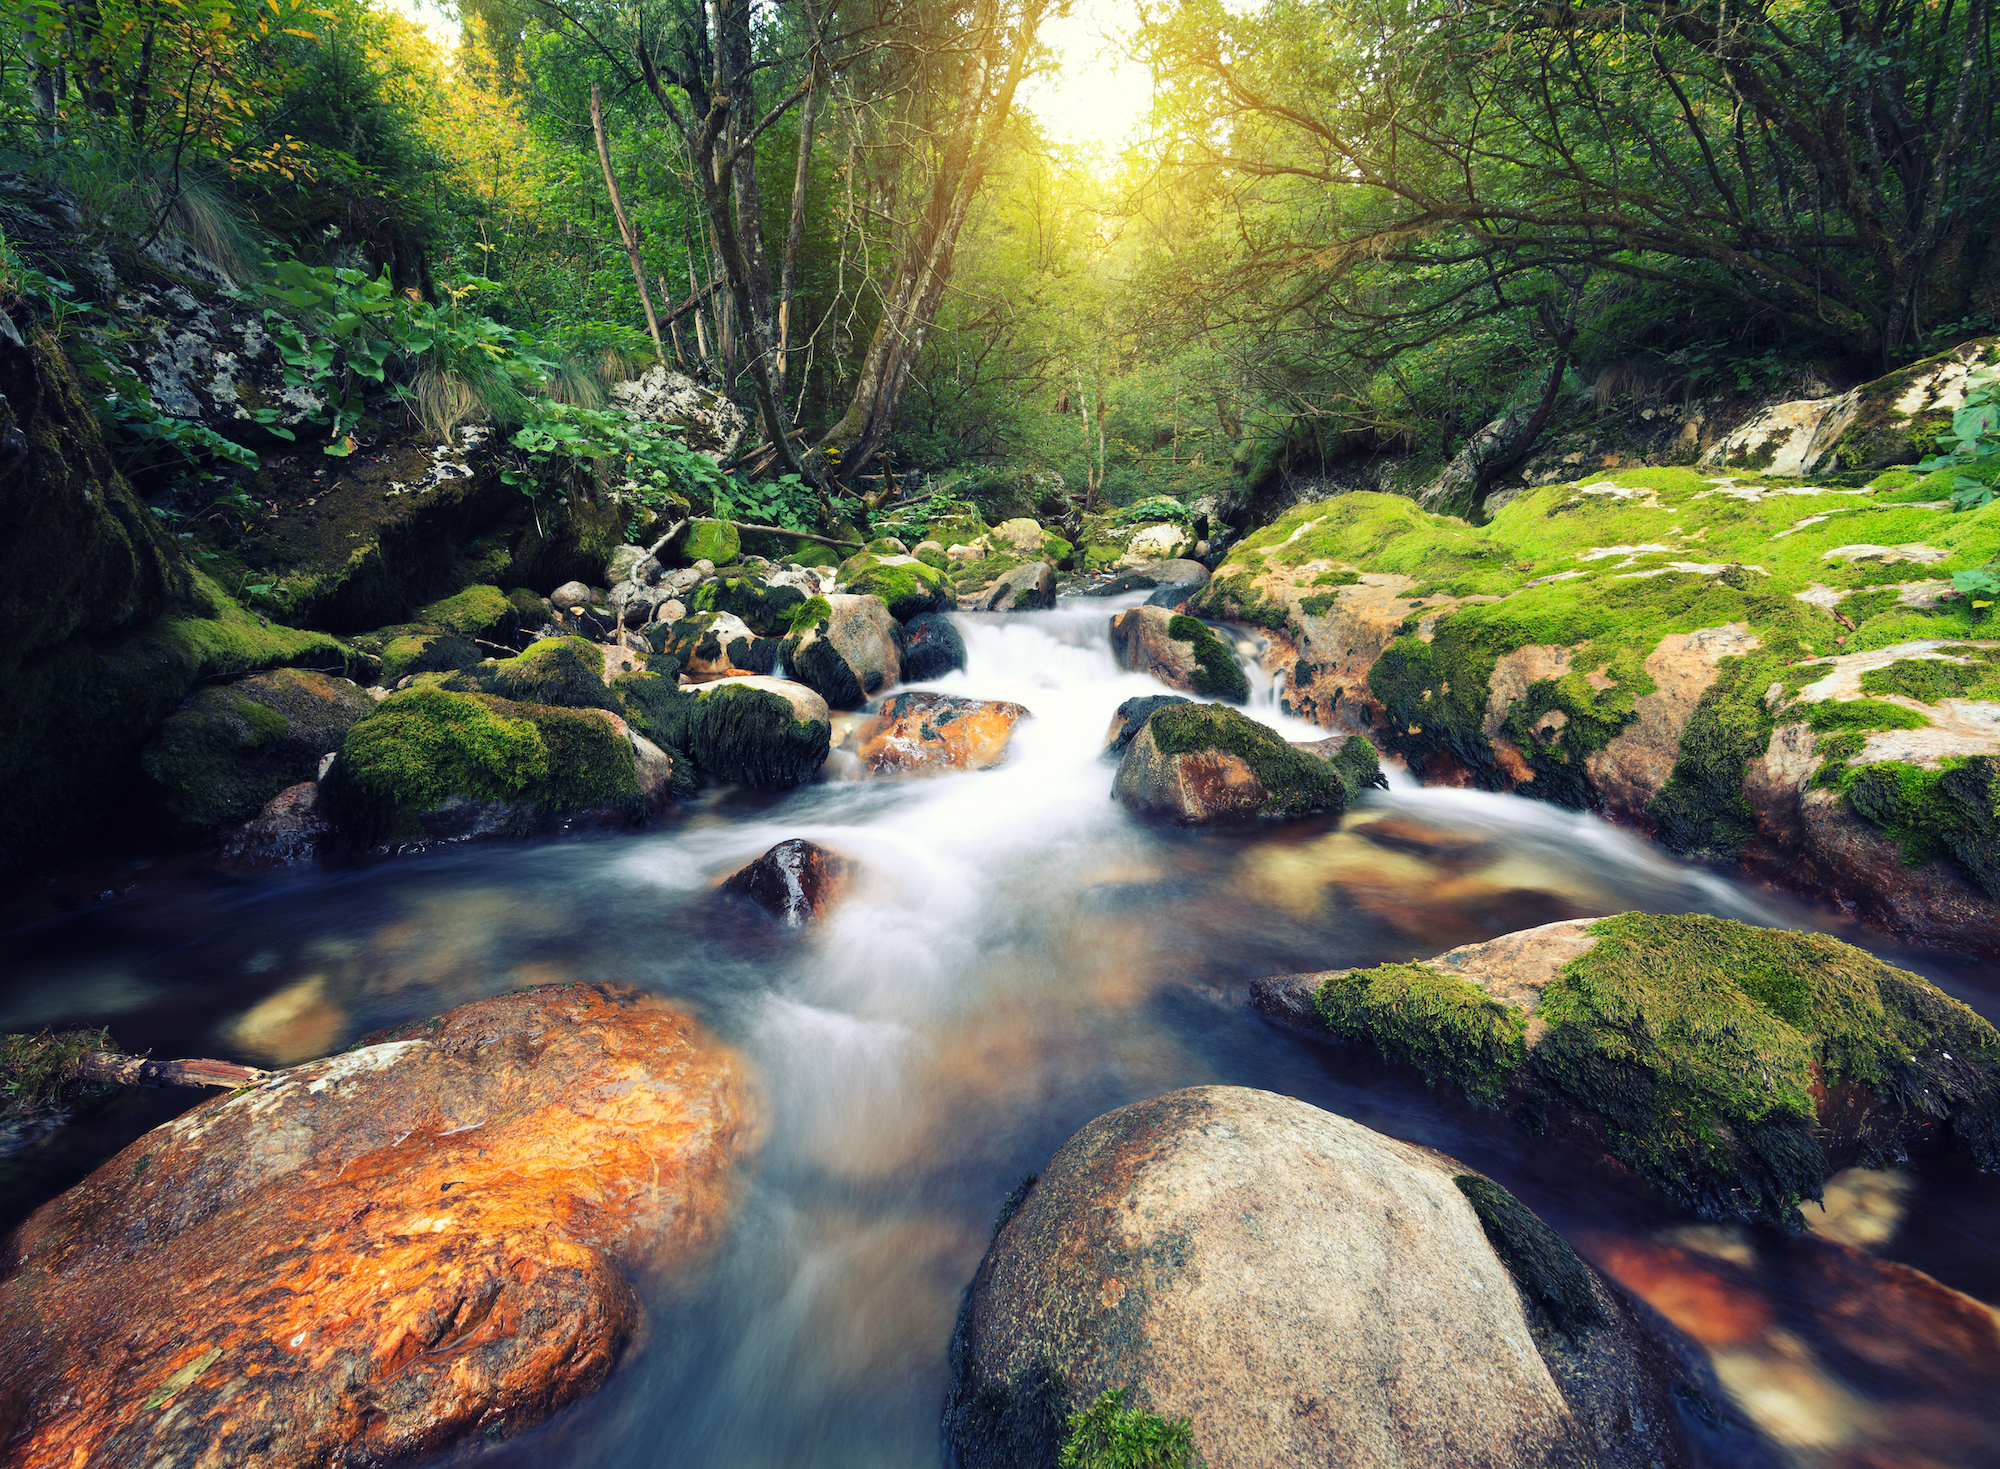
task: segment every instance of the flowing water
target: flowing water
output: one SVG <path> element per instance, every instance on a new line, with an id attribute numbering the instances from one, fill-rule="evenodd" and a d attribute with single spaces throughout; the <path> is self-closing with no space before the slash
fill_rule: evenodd
<path id="1" fill-rule="evenodd" d="M 518 1466 L 934 1466 L 951 1321 L 1006 1191 L 1101 1111 L 1179 1086 L 1228 1082 L 1288 1093 L 1491 1172 L 1702 1343 L 1736 1401 L 1798 1465 L 1888 1464 L 1916 1443 L 1934 1464 L 1988 1464 L 1999 1426 L 1965 1392 L 2000 1399 L 1992 1364 L 1922 1357 L 1927 1321 L 1874 1278 L 1841 1294 L 1804 1283 L 1813 1243 L 1695 1223 L 1595 1160 L 1432 1091 L 1358 1047 L 1326 1047 L 1276 1029 L 1243 1004 L 1254 977 L 1418 957 L 1538 923 L 1636 908 L 1830 929 L 1861 942 L 1834 917 L 1665 855 L 1596 819 L 1509 797 L 1397 785 L 1335 821 L 1243 832 L 1184 832 L 1136 823 L 1109 796 L 1113 767 L 1098 754 L 1115 705 L 1160 686 L 1116 668 L 1107 641 L 1108 614 L 1133 600 L 1069 599 L 1050 613 L 960 617 L 969 667 L 929 687 L 1027 705 L 1006 765 L 989 772 L 899 783 L 833 779 L 780 797 L 725 791 L 647 834 L 456 850 L 286 880 L 226 881 L 189 866 L 92 868 L 107 902 L 28 920 L 34 893 L 15 902 L 0 1030 L 108 1021 L 124 1044 L 164 1054 L 256 1055 L 277 1063 L 325 1053 L 371 1031 L 528 983 L 622 979 L 684 1001 L 750 1058 L 761 1082 L 768 1141 L 747 1169 L 723 1256 L 686 1295 L 652 1301 L 646 1335 L 605 1391 L 487 1457 Z M 1834 1192 L 1850 1236 L 1987 1302 L 2000 1301 L 2000 1185 L 1940 1162 L 1905 1178 L 1855 1175 Z M 783 839 L 802 836 L 855 858 L 861 875 L 830 921 L 804 933 L 783 931 L 716 895 L 717 881 Z M 138 1093 L 0 1164 L 2 1226 L 192 1098 Z M 1990 967 L 1890 953 L 1997 1020 L 2000 985 Z M 1249 712 L 1295 740 L 1325 732 L 1283 716 L 1267 680 Z M 1855 1325 L 1890 1349 L 1856 1349 Z"/>

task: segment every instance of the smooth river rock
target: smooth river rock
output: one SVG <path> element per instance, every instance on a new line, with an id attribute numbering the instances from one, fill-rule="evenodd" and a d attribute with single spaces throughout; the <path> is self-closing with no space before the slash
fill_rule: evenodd
<path id="1" fill-rule="evenodd" d="M 969 699 L 926 691 L 912 691 L 892 696 L 876 714 L 854 728 L 841 747 L 856 756 L 876 775 L 930 775 L 991 768 L 1006 760 L 1016 723 L 1032 715 L 1024 706 L 1007 701 Z"/>
<path id="2" fill-rule="evenodd" d="M 640 1318 L 631 1275 L 685 1275 L 708 1255 L 730 1210 L 732 1164 L 753 1129 L 743 1061 L 666 1003 L 620 984 L 553 985 L 476 1002 L 246 1091 L 210 1101 L 147 1134 L 29 1219 L 7 1243 L 0 1304 L 0 1419 L 10 1464 L 331 1466 L 392 1463 L 436 1454 L 473 1435 L 499 1435 L 534 1423 L 603 1383 Z"/>
<path id="3" fill-rule="evenodd" d="M 853 867 L 848 859 L 804 839 L 793 838 L 779 843 L 722 882 L 722 892 L 749 900 L 789 927 L 800 927 L 825 917 L 841 894 Z"/>
<path id="4" fill-rule="evenodd" d="M 1054 1465 L 1065 1416 L 1122 1389 L 1126 1407 L 1191 1421 L 1194 1447 L 1210 1469 L 1337 1465 L 1381 1469 L 1570 1465 L 1667 1466 L 1691 1462 L 1671 1395 L 1679 1374 L 1592 1270 L 1506 1193 L 1446 1156 L 1397 1141 L 1292 1098 L 1238 1087 L 1195 1087 L 1122 1108 L 1090 1122 L 1057 1153 L 998 1231 L 967 1294 L 954 1344 L 945 1430 L 965 1469 Z M 1489 1232 L 1497 1230 L 1516 1263 L 1504 1263 Z M 1539 1269 L 1520 1263 L 1539 1249 Z"/>

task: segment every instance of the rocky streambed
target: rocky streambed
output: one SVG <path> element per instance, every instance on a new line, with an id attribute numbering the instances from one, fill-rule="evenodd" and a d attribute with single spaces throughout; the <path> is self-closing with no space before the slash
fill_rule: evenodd
<path id="1" fill-rule="evenodd" d="M 1418 787 L 1368 745 L 1283 712 L 1265 633 L 1237 623 L 1174 626 L 1185 586 L 937 618 L 948 666 L 912 680 L 912 608 L 885 641 L 900 667 L 854 699 L 801 648 L 815 629 L 863 685 L 872 613 L 841 634 L 817 577 L 803 628 L 725 640 L 651 616 L 430 672 L 357 708 L 308 813 L 342 764 L 403 773 L 434 727 L 618 754 L 634 784 L 607 813 L 542 801 L 563 763 L 505 798 L 480 788 L 374 806 L 374 845 L 420 855 L 258 869 L 92 867 L 109 901 L 14 927 L 4 1029 L 110 1022 L 127 1044 L 285 1068 L 273 1082 L 228 1098 L 127 1093 L 11 1155 L 9 1272 L 0 1289 L 8 1462 L 390 1463 L 465 1451 L 501 1465 L 1054 1463 L 1064 1447 L 1136 1439 L 1211 1463 L 1980 1464 L 1997 1431 L 2000 1188 L 1990 1173 L 2000 990 L 1983 964 L 1885 943 L 1845 915 L 1664 852 L 1595 816 L 1491 790 Z M 687 686 L 647 667 L 652 634 L 710 661 Z M 354 738 L 424 699 L 472 713 L 376 735 Z M 1222 699 L 1193 684 L 1224 657 L 1243 683 Z M 694 769 L 644 785 L 645 744 Z M 726 740 L 702 728 L 753 694 Z M 763 777 L 717 766 L 757 749 Z M 321 840 L 362 845 L 341 817 Z"/>

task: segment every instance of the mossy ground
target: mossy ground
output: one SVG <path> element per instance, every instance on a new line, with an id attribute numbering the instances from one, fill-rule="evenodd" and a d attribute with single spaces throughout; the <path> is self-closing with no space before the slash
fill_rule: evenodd
<path id="1" fill-rule="evenodd" d="M 1242 758 L 1268 795 L 1259 816 L 1287 818 L 1319 813 L 1339 814 L 1347 805 L 1348 789 L 1341 773 L 1331 763 L 1300 752 L 1267 727 L 1221 704 L 1176 703 L 1155 710 L 1146 722 L 1155 746 L 1163 756 L 1214 751 Z"/>
<path id="2" fill-rule="evenodd" d="M 1196 665 L 1190 679 L 1194 692 L 1210 698 L 1217 698 L 1240 704 L 1247 701 L 1249 694 L 1248 681 L 1233 651 L 1209 628 L 1197 619 L 1184 615 L 1175 615 L 1168 623 L 1167 633 L 1171 639 L 1191 644 Z"/>
<path id="3" fill-rule="evenodd" d="M 1824 935 L 1760 928 L 1704 915 L 1623 914 L 1590 925 L 1598 942 L 1545 989 L 1534 1014 L 1548 1029 L 1530 1051 L 1525 1044 L 1527 1016 L 1465 980 L 1427 965 L 1393 964 L 1329 977 L 1315 1003 L 1335 1034 L 1373 1041 L 1384 1055 L 1460 1085 L 1473 1099 L 1492 1104 L 1517 1085 L 1573 1109 L 1600 1127 L 1608 1150 L 1681 1205 L 1709 1217 L 1756 1218 L 1797 1229 L 1797 1204 L 1817 1197 L 1830 1166 L 1820 1140 L 1816 1083 L 1853 1082 L 1881 1097 L 1892 1113 L 1888 1127 L 1860 1140 L 1877 1163 L 1901 1157 L 1900 1128 L 1910 1121 L 1948 1120 L 1952 1137 L 1984 1168 L 2000 1166 L 2000 1033 L 1926 981 Z"/>
<path id="4" fill-rule="evenodd" d="M 440 681 L 439 687 L 452 691 L 490 694 L 517 702 L 568 708 L 598 708 L 621 714 L 625 712 L 617 696 L 605 685 L 602 674 L 604 655 L 595 645 L 571 636 L 539 640 L 511 659 L 482 661 L 463 666 Z"/>

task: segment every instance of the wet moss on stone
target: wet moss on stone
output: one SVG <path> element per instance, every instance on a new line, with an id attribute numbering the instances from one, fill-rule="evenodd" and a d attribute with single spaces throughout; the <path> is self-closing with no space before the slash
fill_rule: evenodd
<path id="1" fill-rule="evenodd" d="M 1807 723 L 1815 732 L 1910 729 L 1930 727 L 1931 721 L 1920 712 L 1880 700 L 1863 698 L 1855 700 L 1820 700 L 1808 706 Z"/>
<path id="2" fill-rule="evenodd" d="M 705 559 L 718 567 L 736 562 L 740 554 L 740 534 L 735 527 L 714 519 L 694 519 L 683 537 L 682 550 L 689 563 Z"/>
<path id="3" fill-rule="evenodd" d="M 1119 733 L 1107 747 L 1105 753 L 1109 757 L 1115 759 L 1122 756 L 1132 741 L 1156 711 L 1174 705 L 1192 702 L 1182 696 L 1176 695 L 1136 696 L 1121 703 L 1114 714 L 1122 722 Z"/>
<path id="4" fill-rule="evenodd" d="M 450 633 L 416 633 L 393 638 L 384 647 L 381 655 L 383 683 L 392 683 L 411 674 L 454 672 L 481 663 L 483 656 L 477 646 L 467 639 Z"/>
<path id="5" fill-rule="evenodd" d="M 1493 1249 L 1523 1291 L 1546 1309 L 1560 1329 L 1571 1334 L 1611 1324 L 1596 1296 L 1591 1272 L 1564 1238 L 1496 1182 L 1478 1175 L 1458 1175 L 1452 1180 L 1472 1206 Z"/>
<path id="6" fill-rule="evenodd" d="M 619 697 L 623 714 L 639 732 L 654 743 L 671 752 L 687 752 L 691 747 L 693 726 L 702 700 L 696 694 L 679 688 L 675 677 L 648 672 L 619 675 L 613 682 L 612 690 Z"/>
<path id="7" fill-rule="evenodd" d="M 1338 814 L 1346 808 L 1347 787 L 1331 764 L 1297 750 L 1269 728 L 1224 705 L 1183 703 L 1156 710 L 1146 722 L 1155 746 L 1163 756 L 1218 752 L 1242 759 L 1268 795 L 1259 816 L 1286 818 L 1322 813 Z"/>
<path id="8" fill-rule="evenodd" d="M 1345 786 L 1350 804 L 1367 789 L 1388 789 L 1387 779 L 1381 768 L 1379 754 L 1371 742 L 1359 735 L 1346 738 L 1329 763 Z"/>
<path id="9" fill-rule="evenodd" d="M 1170 639 L 1190 644 L 1194 651 L 1195 667 L 1189 679 L 1196 693 L 1241 704 L 1248 700 L 1249 690 L 1247 679 L 1233 651 L 1209 628 L 1197 619 L 1186 615 L 1176 615 L 1169 620 L 1167 632 Z"/>
<path id="10" fill-rule="evenodd" d="M 950 600 L 942 573 L 919 561 L 885 565 L 876 555 L 864 554 L 849 559 L 840 569 L 839 579 L 850 594 L 878 596 L 899 622 L 943 608 Z"/>
<path id="11" fill-rule="evenodd" d="M 503 631 L 518 623 L 518 614 L 508 595 L 492 585 L 475 585 L 419 609 L 413 620 L 437 625 L 467 638 L 487 636 L 497 631 Z M 537 623 L 541 620 L 542 609 L 536 598 L 535 609 Z"/>
<path id="12" fill-rule="evenodd" d="M 1140 1408 L 1127 1408 L 1124 1388 L 1104 1391 L 1088 1408 L 1067 1415 L 1065 1435 L 1057 1456 L 1058 1469 L 1198 1469 L 1203 1461 L 1194 1446 L 1191 1420 L 1185 1417 L 1169 1419 Z"/>
<path id="13" fill-rule="evenodd" d="M 1826 784 L 1842 791 L 1851 808 L 1900 843 L 1906 865 L 1915 867 L 1948 856 L 1990 897 L 2000 901 L 2000 759 L 1981 756 L 1943 761 L 1936 770 L 1894 761 L 1844 767 L 1830 774 Z"/>
<path id="14" fill-rule="evenodd" d="M 1527 1056 L 1525 1014 L 1498 1002 L 1473 983 L 1426 965 L 1402 962 L 1330 975 L 1314 995 L 1315 1009 L 1332 1032 L 1346 1039 L 1371 1041 L 1386 1060 L 1415 1067 L 1433 1084 L 1449 1081 L 1459 1086 L 1475 1101 L 1492 1107 L 1519 1075 Z"/>
<path id="15" fill-rule="evenodd" d="M 830 725 L 814 720 L 798 720 L 789 701 L 769 690 L 737 685 L 722 687 L 699 697 L 700 707 L 693 718 L 688 750 L 705 778 L 761 789 L 782 790 L 791 788 L 813 777 L 830 751 Z"/>
<path id="16" fill-rule="evenodd" d="M 621 702 L 602 680 L 603 654 L 597 646 L 572 636 L 540 640 L 510 660 L 488 660 L 459 670 L 443 680 L 439 686 L 451 691 L 485 693 L 518 702 L 564 708 L 598 708 L 622 714 Z"/>
<path id="17" fill-rule="evenodd" d="M 701 584 L 688 605 L 694 612 L 715 611 L 733 614 L 755 633 L 766 636 L 788 630 L 797 608 L 808 600 L 798 588 L 785 585 L 772 586 L 751 577 L 726 577 Z"/>
<path id="18" fill-rule="evenodd" d="M 859 709 L 866 701 L 867 695 L 854 671 L 825 635 L 829 624 L 822 621 L 813 628 L 795 634 L 784 643 L 785 664 L 792 677 L 813 689 L 834 709 Z"/>
<path id="19" fill-rule="evenodd" d="M 1948 646 L 1937 651 L 1967 662 L 1935 658 L 1899 659 L 1882 668 L 1868 671 L 1861 676 L 1860 685 L 1865 693 L 1896 695 L 1931 704 L 1947 698 L 2000 698 L 2000 650 L 1974 647 Z"/>
<path id="20" fill-rule="evenodd" d="M 1682 1205 L 1708 1217 L 1753 1217 L 1797 1230 L 1799 1202 L 1818 1198 L 1828 1163 L 1816 1136 L 1815 1069 L 1870 1089 L 1901 1115 L 1950 1121 L 1955 1137 L 1987 1168 L 2000 1164 L 2000 1033 L 1927 982 L 1824 935 L 1759 928 L 1710 916 L 1624 914 L 1591 925 L 1598 942 L 1545 989 L 1535 1013 L 1549 1028 L 1532 1053 L 1536 1083 L 1602 1125 L 1609 1149 Z"/>

